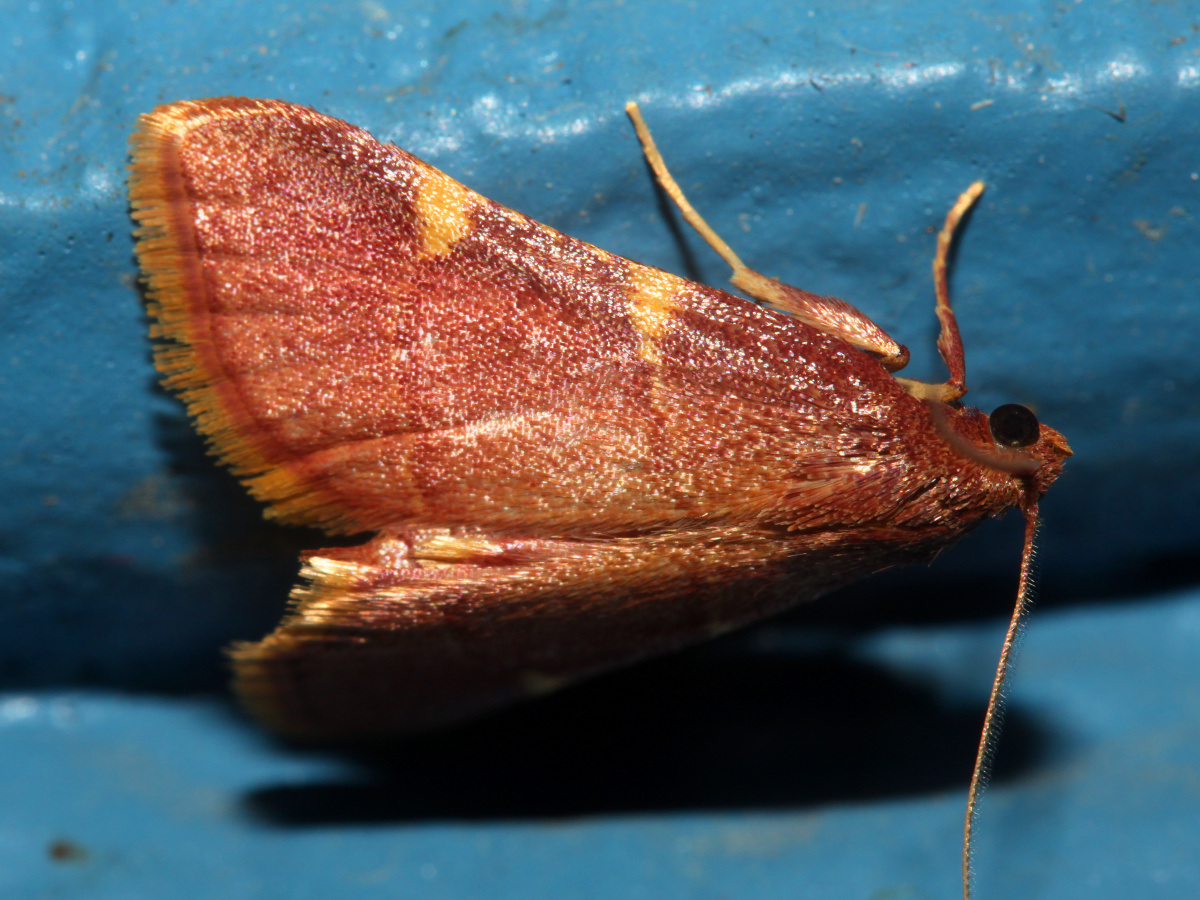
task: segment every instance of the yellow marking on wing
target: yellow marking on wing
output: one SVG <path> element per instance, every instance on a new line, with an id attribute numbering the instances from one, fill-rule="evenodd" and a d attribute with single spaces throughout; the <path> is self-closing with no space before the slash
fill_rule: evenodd
<path id="1" fill-rule="evenodd" d="M 646 267 L 634 265 L 630 270 L 630 291 L 628 299 L 628 311 L 632 325 L 640 337 L 638 353 L 643 360 L 654 365 L 661 364 L 662 359 L 658 341 L 668 333 L 678 305 L 675 298 L 680 285 L 680 279 L 668 273 Z"/>
<path id="2" fill-rule="evenodd" d="M 428 563 L 459 564 L 465 561 L 475 562 L 503 554 L 504 549 L 503 545 L 485 538 L 456 535 L 444 530 L 432 530 L 422 535 L 420 540 L 415 542 L 411 552 L 412 558 L 422 564 Z"/>
<path id="3" fill-rule="evenodd" d="M 476 195 L 467 188 L 445 175 L 434 170 L 423 170 L 415 181 L 415 206 L 423 257 L 435 257 L 448 255 L 456 243 L 468 235 L 475 228 L 471 215 L 477 200 Z"/>

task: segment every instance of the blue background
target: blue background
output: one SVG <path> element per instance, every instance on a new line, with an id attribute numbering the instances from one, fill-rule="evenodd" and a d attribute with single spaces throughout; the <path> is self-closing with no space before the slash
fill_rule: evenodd
<path id="1" fill-rule="evenodd" d="M 1195 897 L 1200 895 L 1200 528 L 1197 216 L 1200 212 L 1200 10 L 1186 3 L 760 3 L 743 12 L 730 3 L 169 3 L 0 3 L 0 743 L 0 895 L 7 897 L 248 897 L 918 898 L 955 895 L 961 806 L 977 729 L 1016 576 L 1020 522 L 988 526 L 927 570 L 891 574 L 714 645 L 604 679 L 473 726 L 392 748 L 344 752 L 291 748 L 262 735 L 226 702 L 220 647 L 274 626 L 303 547 L 320 546 L 321 536 L 272 526 L 204 452 L 177 403 L 156 386 L 137 283 L 125 191 L 125 142 L 138 114 L 166 101 L 227 93 L 310 103 L 410 149 L 484 194 L 602 247 L 719 286 L 729 273 L 660 201 L 621 108 L 638 99 L 672 168 L 698 208 L 751 266 L 805 288 L 848 298 L 914 351 L 911 376 L 940 379 L 929 274 L 935 232 L 951 200 L 975 177 L 990 185 L 961 242 L 954 284 L 973 403 L 1028 402 L 1078 453 L 1044 502 L 1041 599 L 1023 653 L 993 789 L 982 808 L 979 897 Z"/>

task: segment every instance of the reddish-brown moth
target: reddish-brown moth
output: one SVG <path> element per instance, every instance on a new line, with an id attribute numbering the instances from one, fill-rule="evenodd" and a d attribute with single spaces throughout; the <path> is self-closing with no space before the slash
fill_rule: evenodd
<path id="1" fill-rule="evenodd" d="M 290 612 L 272 636 L 233 649 L 236 689 L 244 704 L 269 727 L 296 737 L 360 737 L 432 727 L 723 631 L 893 565 L 928 560 L 988 517 L 1017 506 L 1029 520 L 1020 594 L 1024 598 L 1038 503 L 1071 452 L 1062 436 L 1019 407 L 1003 406 L 990 417 L 958 402 L 965 390 L 962 347 L 946 290 L 945 263 L 954 229 L 982 186 L 960 198 L 942 233 L 934 269 L 948 383 L 931 385 L 895 377 L 908 352 L 851 305 L 782 284 L 748 269 L 694 212 L 671 179 L 634 106 L 630 108 L 651 165 L 689 220 L 734 268 L 733 282 L 761 305 L 607 253 L 491 202 L 403 151 L 339 120 L 279 101 L 224 98 L 165 105 L 142 117 L 132 139 L 131 196 L 160 369 L 218 455 L 280 521 L 369 536 L 362 544 L 307 553 Z"/>

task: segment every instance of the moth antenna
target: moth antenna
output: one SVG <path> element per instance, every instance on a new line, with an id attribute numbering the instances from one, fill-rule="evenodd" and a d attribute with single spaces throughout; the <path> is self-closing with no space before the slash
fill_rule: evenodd
<path id="1" fill-rule="evenodd" d="M 960 399 L 966 392 L 964 350 L 955 315 L 950 305 L 948 281 L 949 259 L 957 231 L 964 217 L 985 190 L 985 183 L 977 180 L 961 194 L 947 215 L 937 240 L 937 248 L 932 267 L 935 287 L 936 305 L 935 310 L 941 326 L 937 346 L 949 372 L 949 379 L 941 384 L 931 384 L 904 378 L 897 379 L 912 394 L 920 399 L 935 400 L 945 403 Z"/>
<path id="2" fill-rule="evenodd" d="M 972 865 L 974 835 L 979 802 L 990 777 L 996 744 L 999 736 L 1005 710 L 1005 694 L 1015 652 L 1032 599 L 1034 589 L 1032 571 L 1035 553 L 1035 541 L 1039 523 L 1037 499 L 1031 495 L 1025 504 L 1026 527 L 1016 602 L 1000 654 L 987 707 L 968 794 L 964 824 L 962 855 L 962 883 L 964 900 L 971 900 L 974 874 Z"/>

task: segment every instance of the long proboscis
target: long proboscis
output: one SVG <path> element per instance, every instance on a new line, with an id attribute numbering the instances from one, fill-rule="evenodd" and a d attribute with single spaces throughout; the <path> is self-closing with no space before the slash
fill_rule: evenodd
<path id="1" fill-rule="evenodd" d="M 1032 599 L 1035 541 L 1039 523 L 1037 501 L 1034 497 L 1023 506 L 1026 519 L 1025 535 L 1016 602 L 1000 654 L 988 703 L 968 795 L 964 824 L 962 855 L 962 880 L 964 900 L 971 900 L 973 885 L 973 842 L 979 802 L 990 776 L 994 753 L 1005 711 L 1005 694 L 1015 652 Z"/>

